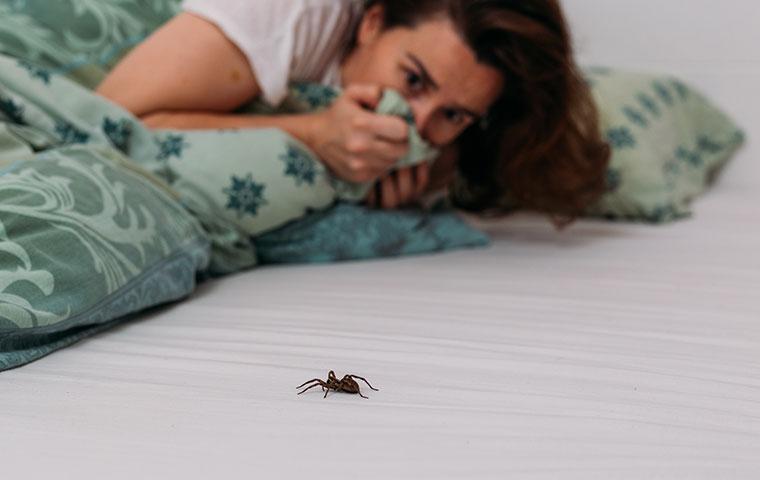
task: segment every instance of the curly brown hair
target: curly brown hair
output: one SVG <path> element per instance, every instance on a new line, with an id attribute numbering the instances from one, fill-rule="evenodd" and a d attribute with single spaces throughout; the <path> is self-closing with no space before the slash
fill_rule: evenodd
<path id="1" fill-rule="evenodd" d="M 601 137 L 598 113 L 587 85 L 575 61 L 570 30 L 558 0 L 367 0 L 366 8 L 378 4 L 384 5 L 384 28 L 413 27 L 431 16 L 446 14 L 474 52 L 480 62 L 496 68 L 504 75 L 507 87 L 490 110 L 487 127 L 472 125 L 459 138 L 458 186 L 452 190 L 451 199 L 457 208 L 492 216 L 501 216 L 521 208 L 547 214 L 556 228 L 560 230 L 572 223 L 605 192 L 610 149 Z"/>

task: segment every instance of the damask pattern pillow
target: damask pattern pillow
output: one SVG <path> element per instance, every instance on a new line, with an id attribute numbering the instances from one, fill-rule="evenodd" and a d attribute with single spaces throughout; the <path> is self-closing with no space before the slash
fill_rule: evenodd
<path id="1" fill-rule="evenodd" d="M 673 76 L 639 73 L 607 68 L 588 68 L 587 78 L 600 111 L 603 132 L 613 151 L 607 178 L 609 191 L 587 211 L 587 216 L 618 220 L 641 220 L 653 223 L 661 223 L 692 216 L 691 202 L 709 188 L 744 140 L 744 134 L 734 121 L 697 90 Z"/>
<path id="2" fill-rule="evenodd" d="M 40 66 L 54 73 L 67 76 L 90 88 L 96 87 L 112 67 L 132 48 L 180 11 L 181 2 L 177 0 L 0 0 L 0 52 L 27 60 L 31 69 Z"/>
<path id="3" fill-rule="evenodd" d="M 196 273 L 206 268 L 209 260 L 209 241 L 197 221 L 135 165 L 111 148 L 72 146 L 49 150 L 5 166 L 0 173 L 0 371 L 25 364 L 113 325 L 146 308 L 184 298 L 195 289 Z M 0 134 L 0 145 L 11 134 L 6 131 Z"/>

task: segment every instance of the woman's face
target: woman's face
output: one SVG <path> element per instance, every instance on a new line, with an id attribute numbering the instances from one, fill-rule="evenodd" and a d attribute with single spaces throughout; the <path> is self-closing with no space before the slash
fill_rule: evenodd
<path id="1" fill-rule="evenodd" d="M 412 108 L 418 130 L 427 141 L 439 147 L 450 144 L 471 124 L 479 120 L 499 96 L 504 85 L 503 76 L 497 69 L 477 62 L 475 53 L 459 35 L 450 20 L 444 17 L 437 17 L 423 22 L 412 28 L 383 29 L 383 6 L 374 6 L 366 12 L 359 28 L 356 46 L 343 64 L 342 75 L 343 84 L 362 83 L 374 84 L 398 90 L 405 96 Z"/>

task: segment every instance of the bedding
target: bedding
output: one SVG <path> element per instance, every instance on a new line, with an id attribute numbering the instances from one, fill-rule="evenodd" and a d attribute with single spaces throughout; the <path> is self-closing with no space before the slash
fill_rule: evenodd
<path id="1" fill-rule="evenodd" d="M 0 52 L 30 61 L 34 65 L 43 67 L 47 71 L 66 76 L 89 88 L 93 88 L 99 84 L 111 68 L 136 45 L 180 10 L 180 0 L 96 0 L 92 1 L 72 0 L 0 0 Z"/>
<path id="2" fill-rule="evenodd" d="M 150 172 L 163 179 L 212 234 L 213 251 L 210 272 L 215 275 L 227 273 L 254 266 L 256 252 L 245 252 L 253 247 L 248 237 L 265 233 L 314 211 L 330 207 L 337 201 L 358 203 L 365 195 L 370 185 L 355 185 L 334 178 L 305 146 L 287 134 L 271 129 L 229 131 L 149 131 L 131 114 L 52 71 L 23 60 L 3 57 L 5 87 L 0 96 L 0 113 L 11 122 L 8 127 L 20 133 L 39 150 L 69 143 L 108 145 L 121 151 Z M 337 97 L 337 91 L 316 85 L 294 85 L 282 112 L 306 111 L 322 108 Z M 398 166 L 408 166 L 425 161 L 430 162 L 437 152 L 422 141 L 414 128 L 410 128 L 410 153 L 398 162 Z M 387 90 L 378 108 L 382 111 L 409 118 L 409 107 L 397 93 Z M 0 159 L 0 165 L 13 159 L 10 152 Z M 256 162 L 251 160 L 253 145 L 256 150 Z M 368 216 L 374 213 L 365 207 L 364 211 Z"/>
<path id="3" fill-rule="evenodd" d="M 458 216 L 450 215 L 450 204 L 445 199 L 431 205 L 429 209 L 409 208 L 398 211 L 377 210 L 368 216 L 365 208 L 348 202 L 339 203 L 332 209 L 314 213 L 301 220 L 269 233 L 255 237 L 254 242 L 260 264 L 289 264 L 322 263 L 413 255 L 430 252 L 441 252 L 455 249 L 486 247 L 491 243 L 488 235 L 473 227 Z"/>
<path id="4" fill-rule="evenodd" d="M 583 71 L 600 115 L 600 129 L 612 152 L 606 175 L 607 191 L 582 213 L 581 217 L 602 219 L 619 222 L 638 222 L 658 225 L 688 218 L 693 215 L 692 203 L 714 184 L 736 152 L 745 142 L 745 133 L 736 122 L 704 94 L 674 75 L 643 72 L 621 68 L 599 67 L 585 67 Z M 463 177 L 456 176 L 451 194 L 467 204 L 475 192 Z M 520 206 L 507 191 L 500 205 L 510 210 L 519 210 Z"/>
<path id="5" fill-rule="evenodd" d="M 314 222 L 298 226 L 296 220 L 336 205 L 342 184 L 344 197 L 362 195 L 361 186 L 348 185 L 331 177 L 307 148 L 280 130 L 212 131 L 149 131 L 132 115 L 65 77 L 25 60 L 0 55 L 0 220 L 2 227 L 0 266 L 0 370 L 20 366 L 148 308 L 186 297 L 195 289 L 196 276 L 203 279 L 252 268 L 263 258 L 268 262 L 320 261 L 389 256 L 484 245 L 488 240 L 454 217 L 451 208 L 430 215 L 422 210 L 411 214 L 370 212 L 358 205 L 318 217 L 334 226 L 342 222 L 344 230 L 326 229 Z M 408 106 L 398 94 L 387 92 L 379 107 L 391 114 L 408 115 Z M 418 139 L 404 162 L 430 161 L 435 153 Z M 275 234 L 258 243 L 266 251 L 259 257 L 254 238 L 268 232 Z M 392 224 L 393 239 L 375 225 L 385 228 Z M 345 243 L 349 235 L 369 242 Z M 276 232 L 277 227 L 289 225 L 287 230 Z M 320 245 L 331 247 L 319 253 Z M 340 252 L 334 251 L 343 240 Z"/>
<path id="6" fill-rule="evenodd" d="M 0 174 L 0 371 L 28 363 L 111 325 L 111 321 L 123 318 L 150 307 L 184 298 L 195 289 L 196 272 L 205 269 L 209 260 L 209 240 L 196 220 L 174 199 L 153 183 L 128 160 L 113 150 L 72 146 L 47 151 L 5 167 Z"/>
<path id="7" fill-rule="evenodd" d="M 604 67 L 591 67 L 586 69 L 587 78 L 600 111 L 601 128 L 613 152 L 607 175 L 608 192 L 586 211 L 586 216 L 616 220 L 641 220 L 657 224 L 692 216 L 691 202 L 706 191 L 715 181 L 735 152 L 744 142 L 744 133 L 736 123 L 701 92 L 672 75 L 644 73 Z"/>
<path id="8" fill-rule="evenodd" d="M 673 75 L 644 73 L 605 67 L 585 66 L 584 71 L 601 114 L 603 135 L 612 147 L 613 154 L 607 174 L 608 192 L 584 212 L 585 217 L 659 224 L 686 218 L 692 215 L 691 202 L 707 190 L 745 140 L 741 128 L 705 95 Z M 57 74 L 66 76 L 90 88 L 95 87 L 114 64 L 137 43 L 180 11 L 180 0 L 106 0 L 76 3 L 72 0 L 59 0 L 53 9 L 46 0 L 0 0 L 0 51 L 32 61 L 27 65 L 31 73 L 44 77 Z M 257 101 L 240 112 L 268 112 L 304 111 L 327 105 L 338 93 L 317 85 L 294 85 L 294 90 L 281 108 L 274 110 Z M 339 182 L 333 186 L 342 198 L 360 199 L 369 187 Z M 461 177 L 456 180 L 453 194 L 467 199 L 469 187 Z M 257 186 L 256 182 L 246 184 L 247 176 L 228 186 Z M 504 206 L 513 209 L 521 208 L 505 195 Z M 172 147 L 184 145 L 178 135 L 168 137 L 178 143 Z M 411 163 L 402 161 L 399 167 Z"/>
<path id="9" fill-rule="evenodd" d="M 760 283 L 759 161 L 760 110 L 754 100 L 760 76 L 756 1 L 729 0 L 722 9 L 689 0 L 567 0 L 581 45 L 594 62 L 672 71 L 692 80 L 740 121 L 750 141 L 697 204 L 698 215 L 692 220 L 651 225 L 585 219 L 559 235 L 540 217 L 520 212 L 506 221 L 477 221 L 475 225 L 492 239 L 490 248 L 372 262 L 264 267 L 199 285 L 191 300 L 145 314 L 27 366 L 0 373 L 0 463 L 7 478 L 135 479 L 286 478 L 596 480 L 686 479 L 693 480 L 755 480 L 760 477 L 760 330 L 757 288 Z M 325 378 L 328 370 L 362 375 L 380 390 L 367 399 L 314 389 L 298 397 L 296 386 L 313 377 Z M 10 141 L 21 158 L 27 142 Z M 717 30 L 731 35 L 704 35 Z"/>

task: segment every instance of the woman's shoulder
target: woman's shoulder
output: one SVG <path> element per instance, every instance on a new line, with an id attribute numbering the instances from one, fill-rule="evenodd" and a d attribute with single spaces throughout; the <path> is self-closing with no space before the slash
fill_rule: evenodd
<path id="1" fill-rule="evenodd" d="M 184 0 L 181 7 L 185 10 L 207 10 L 224 11 L 232 15 L 240 15 L 247 16 L 251 15 L 266 16 L 273 14 L 283 16 L 296 17 L 306 12 L 323 11 L 339 12 L 344 11 L 354 12 L 362 10 L 365 3 L 365 0 L 258 0 L 254 1 L 246 0 Z"/>
<path id="2" fill-rule="evenodd" d="M 202 17 L 218 26 L 226 37 L 244 53 L 266 100 L 273 104 L 278 104 L 286 94 L 289 81 L 307 81 L 335 83 L 337 76 L 334 63 L 343 49 L 364 9 L 365 0 L 185 0 L 183 4 L 184 10 Z"/>
<path id="3" fill-rule="evenodd" d="M 321 18 L 334 17 L 340 17 L 349 18 L 358 16 L 364 11 L 365 0 L 279 0 L 277 8 L 288 12 L 292 18 L 315 17 Z M 283 8 L 282 3 L 290 4 L 292 8 Z"/>
<path id="4" fill-rule="evenodd" d="M 365 0 L 288 0 L 292 3 L 296 3 L 304 5 L 306 8 L 315 7 L 337 8 L 338 9 L 354 8 L 357 6 L 363 6 L 365 4 Z"/>
<path id="5" fill-rule="evenodd" d="M 297 21 L 312 18 L 316 18 L 324 20 L 328 18 L 356 18 L 364 11 L 365 0 L 279 0 L 277 8 L 288 13 L 291 18 Z M 290 8 L 282 4 L 284 3 L 289 4 Z"/>
<path id="6" fill-rule="evenodd" d="M 360 16 L 364 8 L 365 0 L 188 0 L 184 0 L 182 7 L 184 11 L 201 16 L 215 23 L 235 40 L 244 38 L 250 41 L 273 42 L 292 32 L 293 27 L 312 25 L 315 30 L 329 29 L 330 25 L 349 24 Z"/>

